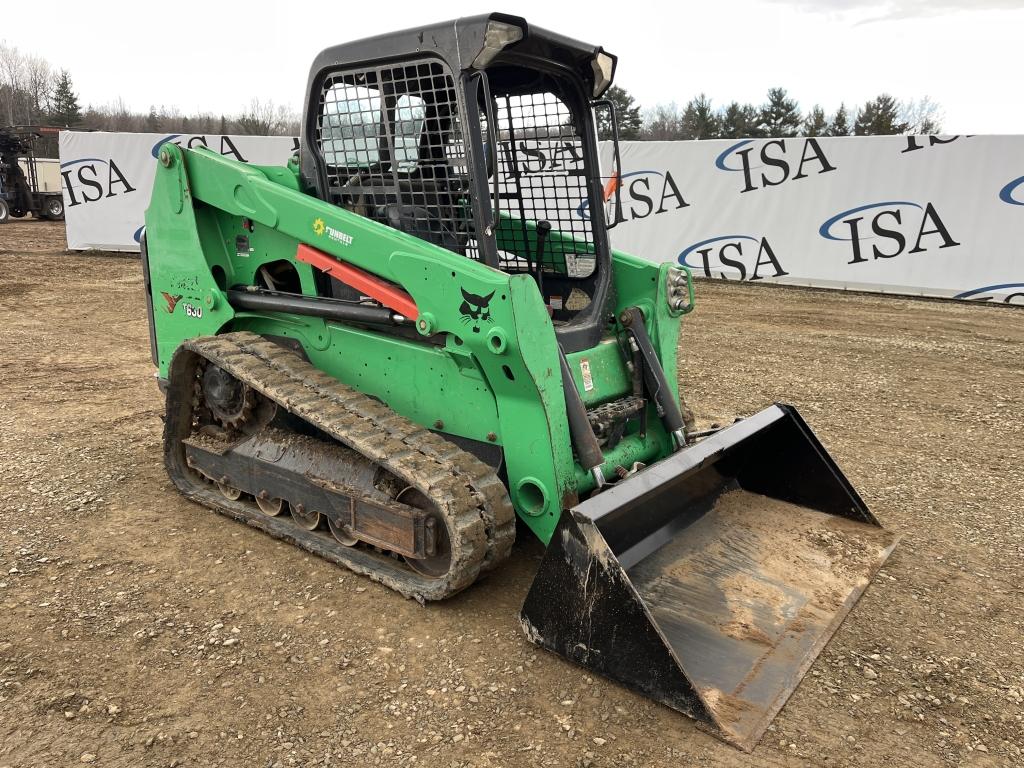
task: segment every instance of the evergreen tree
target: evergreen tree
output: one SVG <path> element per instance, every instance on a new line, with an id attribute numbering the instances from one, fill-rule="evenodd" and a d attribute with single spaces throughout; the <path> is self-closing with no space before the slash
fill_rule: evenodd
<path id="1" fill-rule="evenodd" d="M 61 70 L 60 74 L 56 79 L 53 94 L 51 98 L 52 104 L 50 119 L 55 124 L 69 127 L 77 125 L 81 120 L 81 110 L 77 96 L 74 92 L 70 76 L 67 70 Z"/>
<path id="2" fill-rule="evenodd" d="M 872 100 L 868 101 L 858 113 L 854 128 L 854 134 L 859 136 L 870 135 L 892 135 L 904 133 L 908 127 L 907 123 L 899 120 L 899 106 L 895 98 L 888 94 L 882 94 Z"/>
<path id="3" fill-rule="evenodd" d="M 754 138 L 764 138 L 765 134 L 761 126 L 760 113 L 760 109 L 750 104 L 745 104 L 742 108 L 742 114 L 747 126 L 747 137 Z"/>
<path id="4" fill-rule="evenodd" d="M 712 108 L 712 101 L 702 92 L 687 104 L 682 115 L 681 125 L 684 138 L 697 140 L 704 139 L 717 138 L 720 134 L 720 127 L 719 118 Z"/>
<path id="5" fill-rule="evenodd" d="M 828 127 L 827 132 L 827 136 L 846 136 L 850 135 L 849 117 L 845 106 L 842 102 L 833 117 Z"/>
<path id="6" fill-rule="evenodd" d="M 614 106 L 620 139 L 627 140 L 638 138 L 643 126 L 643 120 L 641 116 L 641 109 L 631 94 L 622 87 L 612 85 L 603 97 L 611 102 Z M 611 139 L 611 126 L 607 109 L 597 109 L 598 134 L 601 139 Z"/>
<path id="7" fill-rule="evenodd" d="M 771 88 L 768 92 L 768 100 L 761 109 L 760 116 L 760 128 L 765 136 L 775 138 L 796 136 L 801 126 L 801 117 L 797 102 L 789 98 L 785 88 Z"/>
<path id="8" fill-rule="evenodd" d="M 159 116 L 154 105 L 151 106 L 147 115 L 145 123 L 146 131 L 155 133 L 160 131 L 160 123 Z"/>
<path id="9" fill-rule="evenodd" d="M 824 111 L 819 105 L 815 105 L 806 116 L 803 125 L 802 135 L 812 137 L 823 136 L 827 134 L 828 126 Z"/>
<path id="10" fill-rule="evenodd" d="M 759 119 L 759 110 L 752 105 L 748 104 L 741 105 L 733 100 L 723 111 L 720 118 L 720 137 L 725 138 L 746 138 L 757 137 L 761 135 L 758 127 Z"/>
<path id="11" fill-rule="evenodd" d="M 228 128 L 227 121 L 224 115 L 220 116 L 219 124 L 218 133 L 222 135 L 228 134 Z"/>
<path id="12" fill-rule="evenodd" d="M 746 129 L 746 125 L 743 118 L 741 105 L 738 102 L 734 101 L 726 106 L 721 115 L 721 134 L 723 138 L 740 138 L 745 137 Z"/>

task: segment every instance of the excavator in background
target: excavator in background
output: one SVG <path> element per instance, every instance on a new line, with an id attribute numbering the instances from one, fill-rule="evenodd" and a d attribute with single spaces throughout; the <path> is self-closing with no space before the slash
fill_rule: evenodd
<path id="1" fill-rule="evenodd" d="M 206 150 L 163 144 L 142 243 L 153 360 L 166 401 L 164 462 L 175 487 L 192 500 L 422 601 L 443 599 L 465 589 L 509 557 L 518 525 L 548 546 L 520 615 L 529 640 L 685 713 L 725 740 L 750 750 L 891 551 L 895 538 L 884 530 L 793 406 L 776 404 L 722 429 L 696 431 L 679 403 L 677 352 L 681 320 L 694 308 L 692 277 L 684 266 L 656 263 L 612 250 L 604 206 L 615 205 L 618 151 L 613 137 L 613 172 L 601 175 L 594 111 L 615 112 L 601 98 L 612 83 L 617 59 L 603 49 L 530 25 L 520 17 L 493 13 L 338 45 L 315 57 L 306 90 L 299 151 L 284 168 L 247 165 Z"/>

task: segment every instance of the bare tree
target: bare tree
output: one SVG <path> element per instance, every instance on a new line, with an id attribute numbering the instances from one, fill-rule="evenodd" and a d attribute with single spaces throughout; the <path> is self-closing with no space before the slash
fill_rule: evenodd
<path id="1" fill-rule="evenodd" d="M 922 99 L 902 101 L 900 105 L 900 120 L 907 124 L 906 134 L 925 135 L 941 133 L 944 114 L 940 106 L 926 95 Z"/>
<path id="2" fill-rule="evenodd" d="M 288 107 L 284 105 L 279 105 L 275 113 L 275 125 L 273 126 L 272 135 L 279 135 L 298 136 L 300 129 L 298 115 Z"/>
<path id="3" fill-rule="evenodd" d="M 29 122 L 40 122 L 42 117 L 51 109 L 51 96 L 55 83 L 55 74 L 46 60 L 38 56 L 29 56 L 24 60 L 25 86 L 31 100 L 34 114 L 33 119 Z"/>
<path id="4" fill-rule="evenodd" d="M 269 135 L 275 122 L 274 105 L 272 101 L 261 102 L 259 98 L 254 97 L 247 108 L 238 119 L 237 124 L 240 133 L 247 135 Z"/>
<path id="5" fill-rule="evenodd" d="M 133 127 L 133 115 L 122 97 L 118 96 L 114 101 L 103 110 L 106 116 L 106 129 L 113 131 L 130 131 Z"/>
<path id="6" fill-rule="evenodd" d="M 674 140 L 683 138 L 682 115 L 675 101 L 668 104 L 659 104 L 648 110 L 645 115 L 645 138 L 652 140 Z"/>
<path id="7" fill-rule="evenodd" d="M 16 47 L 0 42 L 0 87 L 3 97 L 3 106 L 6 113 L 6 124 L 11 125 L 17 124 L 20 115 L 18 102 L 24 90 L 25 69 L 23 57 Z"/>

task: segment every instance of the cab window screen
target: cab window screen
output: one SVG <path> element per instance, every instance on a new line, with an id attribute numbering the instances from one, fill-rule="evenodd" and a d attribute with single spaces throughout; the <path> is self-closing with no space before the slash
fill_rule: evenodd
<path id="1" fill-rule="evenodd" d="M 455 80 L 443 62 L 431 58 L 337 72 L 326 79 L 321 92 L 316 140 L 327 171 L 327 199 L 339 206 L 471 258 L 480 258 L 474 230 L 469 182 Z"/>
<path id="2" fill-rule="evenodd" d="M 569 278 L 588 278 L 596 268 L 595 244 L 588 209 L 588 176 L 583 148 L 583 132 L 578 123 L 580 119 L 557 93 L 546 89 L 533 92 L 502 93 L 499 85 L 491 80 L 499 149 L 499 191 L 503 220 L 499 229 L 498 248 L 504 270 L 514 272 L 530 271 L 531 263 L 546 272 Z M 542 220 L 549 222 L 552 230 L 542 253 L 536 253 L 536 223 Z"/>

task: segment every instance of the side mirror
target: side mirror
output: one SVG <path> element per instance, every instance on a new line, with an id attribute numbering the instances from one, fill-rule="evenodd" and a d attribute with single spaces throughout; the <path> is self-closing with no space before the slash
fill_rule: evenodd
<path id="1" fill-rule="evenodd" d="M 602 174 L 600 178 L 605 182 L 602 186 L 603 190 L 603 199 L 606 204 L 611 200 L 616 215 L 618 208 L 621 204 L 617 193 L 622 176 L 618 126 L 616 113 L 614 105 L 610 100 L 603 99 L 592 102 L 591 106 L 595 117 L 595 133 L 600 124 L 598 116 L 600 110 L 606 110 L 607 123 L 611 130 L 611 137 L 613 153 L 613 172 L 606 177 Z M 611 229 L 623 218 L 617 215 L 606 217 L 606 229 Z"/>

